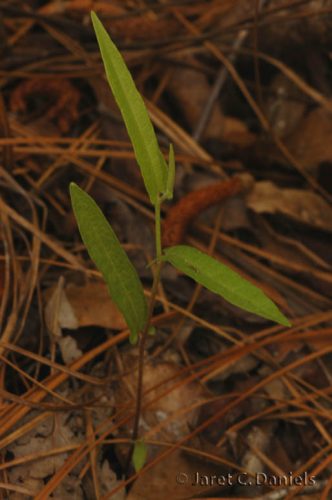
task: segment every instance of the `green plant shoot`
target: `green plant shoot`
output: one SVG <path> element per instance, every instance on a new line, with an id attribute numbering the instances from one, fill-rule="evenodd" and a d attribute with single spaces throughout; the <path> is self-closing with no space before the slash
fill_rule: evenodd
<path id="1" fill-rule="evenodd" d="M 229 268 L 210 256 L 186 245 L 171 247 L 162 251 L 161 238 L 160 204 L 166 199 L 172 199 L 175 173 L 175 161 L 173 148 L 170 144 L 168 166 L 159 148 L 157 139 L 144 102 L 120 53 L 110 38 L 96 14 L 92 12 L 91 16 L 103 61 L 108 82 L 121 112 L 128 134 L 131 140 L 149 198 L 155 209 L 156 268 L 148 306 L 147 305 L 142 285 L 137 273 L 110 225 L 92 198 L 75 184 L 71 183 L 70 190 L 72 205 L 81 236 L 90 256 L 102 274 L 107 284 L 110 295 L 121 311 L 130 329 L 130 340 L 134 344 L 139 337 L 140 345 L 136 409 L 133 430 L 134 445 L 132 458 L 136 472 L 143 466 L 146 459 L 146 446 L 142 439 L 137 439 L 141 409 L 144 357 L 144 347 L 146 338 L 154 329 L 151 323 L 162 263 L 167 261 L 191 278 L 235 305 L 265 318 L 286 326 L 291 326 L 289 322 L 276 306 L 261 290 Z"/>
<path id="2" fill-rule="evenodd" d="M 106 75 L 115 99 L 118 104 L 135 151 L 136 158 L 140 167 L 147 191 L 156 210 L 156 215 L 159 219 L 161 201 L 172 198 L 175 172 L 174 148 L 170 144 L 168 168 L 160 150 L 155 133 L 143 100 L 137 89 L 128 69 L 120 53 L 112 41 L 96 14 L 92 12 L 92 20 L 104 64 Z M 281 324 L 289 326 L 289 322 L 270 299 L 259 289 L 223 264 L 203 253 L 191 247 L 184 245 L 180 245 L 165 250 L 163 258 L 157 250 L 157 260 L 167 260 L 176 267 L 212 291 L 220 295 L 230 302 L 244 309 Z M 156 247 L 160 247 L 160 219 L 156 225 L 157 236 Z"/>

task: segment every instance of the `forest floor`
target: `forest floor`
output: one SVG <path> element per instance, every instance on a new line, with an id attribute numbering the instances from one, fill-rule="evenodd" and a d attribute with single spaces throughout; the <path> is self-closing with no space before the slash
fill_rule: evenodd
<path id="1" fill-rule="evenodd" d="M 0 155 L 0 360 L 0 498 L 155 500 L 203 498 L 306 499 L 329 499 L 332 491 L 332 251 L 332 1 L 259 0 L 66 0 L 8 0 L 0 3 Z M 70 203 L 69 183 L 74 181 L 96 200 L 130 257 L 149 297 L 152 281 L 151 263 L 155 256 L 153 215 L 124 125 L 107 83 L 90 18 L 90 10 L 95 10 L 120 50 L 147 105 L 162 150 L 167 159 L 169 143 L 174 145 L 176 164 L 174 199 L 166 203 L 162 215 L 191 192 L 250 175 L 250 190 L 221 190 L 220 203 L 200 205 L 192 198 L 192 222 L 173 243 L 186 242 L 222 261 L 264 291 L 293 323 L 289 329 L 234 307 L 165 264 L 152 318 L 156 334 L 147 338 L 142 416 L 139 432 L 148 448 L 147 462 L 138 473 L 126 466 L 135 410 L 138 349 L 130 344 L 128 328 L 82 243 Z"/>

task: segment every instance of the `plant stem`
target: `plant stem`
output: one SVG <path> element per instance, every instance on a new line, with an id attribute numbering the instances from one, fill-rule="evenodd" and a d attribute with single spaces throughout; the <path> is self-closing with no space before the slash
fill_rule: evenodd
<path id="1" fill-rule="evenodd" d="M 152 318 L 159 284 L 162 265 L 163 264 L 161 258 L 162 254 L 161 237 L 161 225 L 160 210 L 162 199 L 159 198 L 155 206 L 155 236 L 156 258 L 156 264 L 148 307 L 148 311 L 147 320 L 143 330 L 139 338 L 138 372 L 137 381 L 136 404 L 132 436 L 133 445 L 129 451 L 126 470 L 128 470 L 130 462 L 135 441 L 139 438 L 139 426 L 142 406 L 143 388 L 144 360 L 144 354 L 146 341 Z"/>

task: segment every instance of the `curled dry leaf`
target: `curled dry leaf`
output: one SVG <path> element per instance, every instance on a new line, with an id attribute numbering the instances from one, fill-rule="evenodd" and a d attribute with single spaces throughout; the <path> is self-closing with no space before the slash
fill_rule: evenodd
<path id="1" fill-rule="evenodd" d="M 62 337 L 62 328 L 77 329 L 79 325 L 76 317 L 68 300 L 64 291 L 64 278 L 61 276 L 56 286 L 53 287 L 45 292 L 45 296 L 46 302 L 44 312 L 46 325 L 50 333 L 54 338 L 59 339 Z"/>
<path id="2" fill-rule="evenodd" d="M 126 324 L 120 311 L 112 301 L 109 295 L 106 284 L 102 282 L 89 282 L 82 286 L 79 286 L 72 283 L 67 284 L 64 289 L 60 299 L 59 318 L 59 326 L 63 328 L 74 329 L 81 327 L 92 326 L 96 326 L 118 330 L 126 329 Z M 54 287 L 46 292 L 46 296 L 49 297 L 48 304 L 51 296 L 54 294 Z"/>
<path id="3" fill-rule="evenodd" d="M 332 130 L 332 115 L 322 108 L 316 108 L 307 115 L 298 126 L 295 132 L 291 135 L 286 143 L 289 149 L 296 158 L 307 170 L 314 170 L 321 162 L 332 162 L 332 144 L 331 140 Z"/>
<path id="4" fill-rule="evenodd" d="M 105 282 L 90 282 L 83 286 L 77 286 L 71 283 L 66 287 L 65 292 L 74 312 L 80 326 L 84 326 L 95 325 L 101 327 L 119 330 L 127 328 L 127 326 L 122 315 L 117 307 L 111 299 Z"/>
<path id="5" fill-rule="evenodd" d="M 110 298 L 106 285 L 102 282 L 88 283 L 84 286 L 78 286 L 70 284 L 65 287 L 63 276 L 56 287 L 53 287 L 46 292 L 45 321 L 52 338 L 59 346 L 64 362 L 69 364 L 80 357 L 83 353 L 79 348 L 76 340 L 70 336 L 62 336 L 62 328 L 75 330 L 80 327 L 91 326 L 96 326 L 114 329 L 124 329 L 127 327 L 123 317 L 118 309 Z"/>
<path id="6" fill-rule="evenodd" d="M 234 177 L 228 180 L 224 180 L 190 193 L 184 197 L 175 205 L 169 209 L 163 227 L 163 233 L 162 240 L 163 248 L 180 244 L 183 240 L 187 229 L 189 225 L 201 212 L 214 205 L 221 202 L 227 198 L 250 189 L 253 182 L 250 175 L 246 174 Z"/>
<path id="7" fill-rule="evenodd" d="M 83 354 L 82 350 L 78 348 L 77 342 L 75 339 L 70 336 L 62 336 L 61 338 L 57 340 L 58 343 L 60 348 L 63 360 L 67 366 L 68 365 L 69 365 L 76 360 L 82 356 Z"/>
<path id="8" fill-rule="evenodd" d="M 59 346 L 64 361 L 67 365 L 82 355 L 82 351 L 77 346 L 75 339 L 68 337 L 64 337 L 62 334 L 62 328 L 67 328 L 76 329 L 78 326 L 77 320 L 64 292 L 64 279 L 61 275 L 56 287 L 53 290 L 47 303 L 45 309 L 45 322 L 51 338 L 51 342 L 56 342 Z"/>
<path id="9" fill-rule="evenodd" d="M 41 95 L 49 99 L 52 104 L 46 112 L 46 115 L 49 120 L 56 120 L 58 127 L 62 133 L 66 133 L 78 119 L 78 106 L 80 98 L 80 92 L 66 79 L 55 79 L 57 80 L 33 78 L 22 82 L 15 88 L 10 97 L 10 107 L 11 111 L 19 113 L 26 113 L 28 110 L 28 101 L 32 96 L 39 97 Z"/>
<path id="10" fill-rule="evenodd" d="M 248 196 L 247 201 L 248 207 L 257 213 L 280 213 L 301 222 L 322 230 L 332 231 L 332 209 L 320 196 L 315 193 L 305 190 L 280 188 L 268 180 L 256 183 L 254 188 Z"/>

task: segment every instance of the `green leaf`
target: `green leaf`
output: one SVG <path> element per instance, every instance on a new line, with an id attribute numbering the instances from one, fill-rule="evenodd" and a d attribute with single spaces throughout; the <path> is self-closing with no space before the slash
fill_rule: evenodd
<path id="1" fill-rule="evenodd" d="M 167 176 L 166 187 L 165 198 L 170 200 L 173 198 L 173 194 L 175 175 L 175 160 L 174 149 L 172 144 L 170 144 L 169 147 L 169 158 Z"/>
<path id="2" fill-rule="evenodd" d="M 147 455 L 147 448 L 143 440 L 139 440 L 135 442 L 132 459 L 135 470 L 135 472 L 138 472 L 144 465 L 146 461 Z"/>
<path id="3" fill-rule="evenodd" d="M 91 17 L 102 57 L 107 78 L 115 99 L 119 107 L 134 149 L 136 158 L 141 170 L 145 185 L 152 204 L 156 204 L 159 194 L 164 192 L 166 188 L 166 183 L 167 171 L 165 162 L 160 151 L 155 133 L 144 102 L 120 53 L 106 31 L 96 14 L 92 12 Z"/>
<path id="4" fill-rule="evenodd" d="M 113 300 L 123 314 L 131 333 L 130 339 L 133 344 L 137 341 L 138 335 L 145 325 L 147 317 L 147 306 L 142 285 L 136 271 L 122 247 L 112 228 L 95 202 L 89 195 L 75 184 L 71 182 L 70 189 L 71 201 L 81 236 L 91 258 L 102 274 L 108 287 L 109 292 Z"/>
<path id="5" fill-rule="evenodd" d="M 289 321 L 280 311 L 274 303 L 265 295 L 263 291 L 255 286 L 228 267 L 206 254 L 192 247 L 184 245 L 180 245 L 167 248 L 164 252 L 163 260 L 170 262 L 175 267 L 196 281 L 215 293 L 221 296 L 234 305 L 285 326 L 291 326 Z"/>

